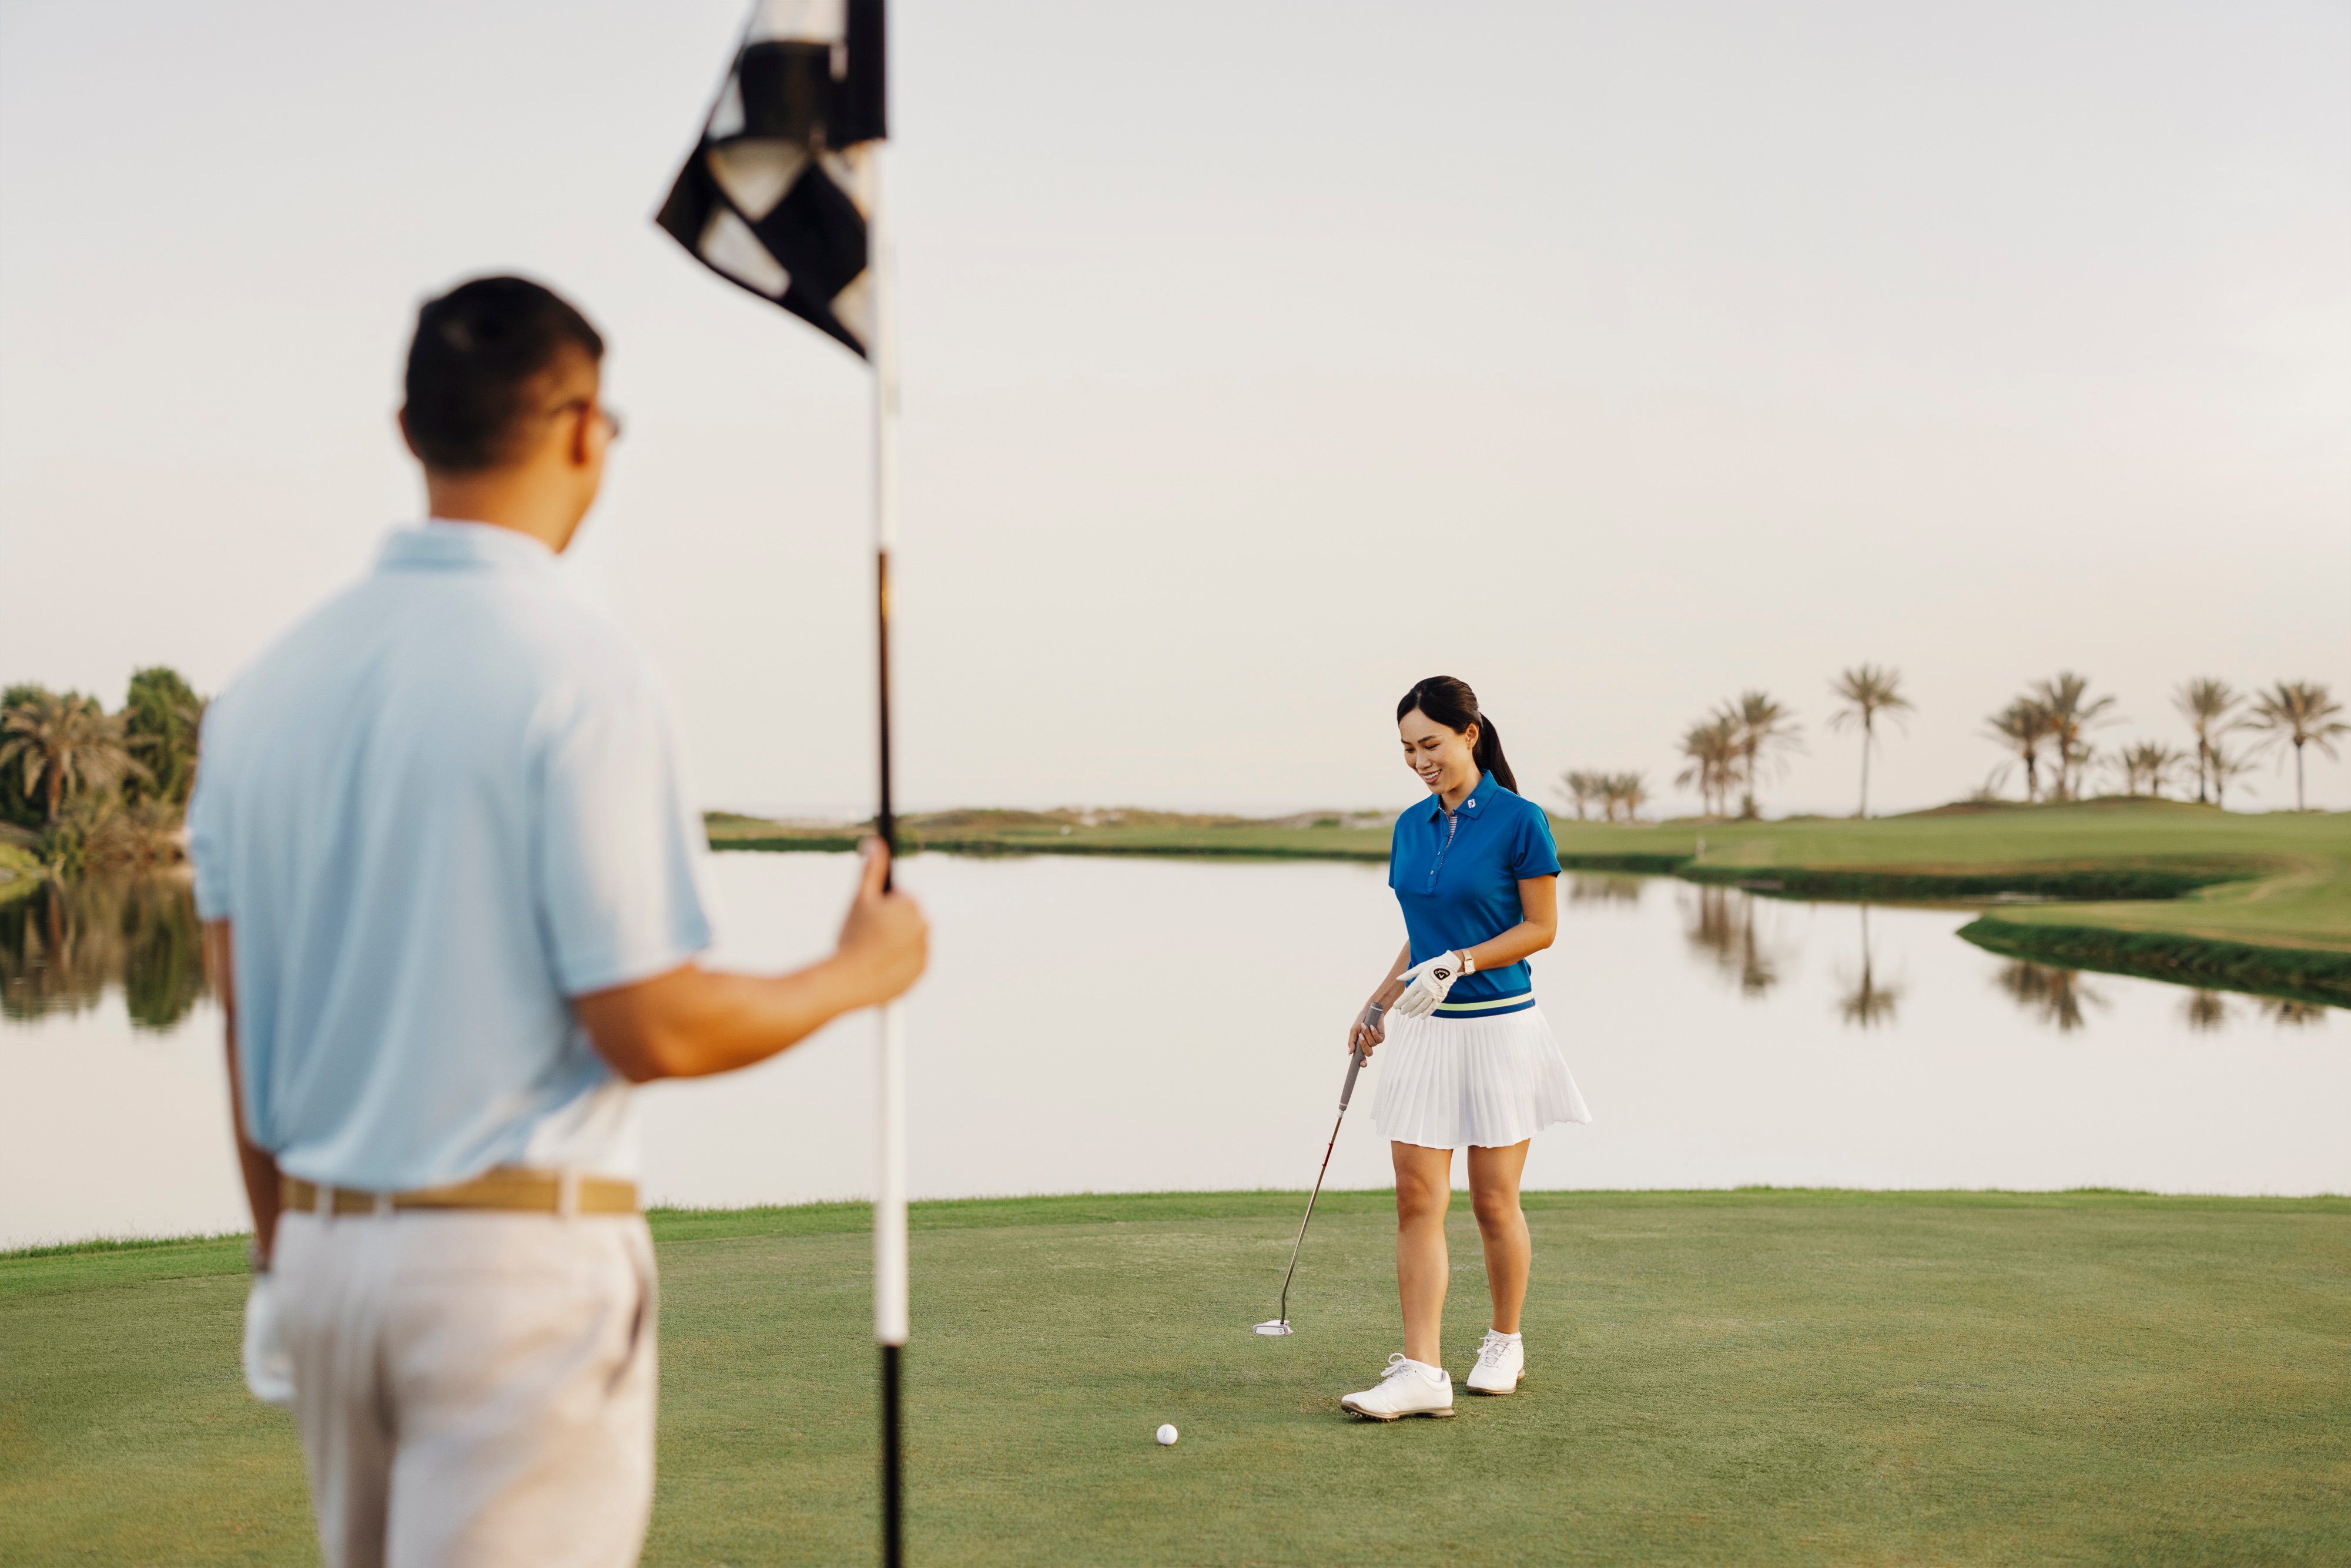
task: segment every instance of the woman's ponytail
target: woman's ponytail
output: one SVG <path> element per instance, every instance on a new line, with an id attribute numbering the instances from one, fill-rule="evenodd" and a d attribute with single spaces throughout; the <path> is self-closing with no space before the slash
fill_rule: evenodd
<path id="1" fill-rule="evenodd" d="M 1517 793 L 1516 779 L 1505 757 L 1497 728 L 1479 708 L 1474 692 L 1464 683 L 1451 676 L 1434 676 L 1416 683 L 1397 704 L 1396 716 L 1399 720 L 1416 709 L 1435 722 L 1463 734 L 1474 726 L 1479 732 L 1473 748 L 1473 758 L 1482 772 L 1489 772 L 1503 788 Z"/>

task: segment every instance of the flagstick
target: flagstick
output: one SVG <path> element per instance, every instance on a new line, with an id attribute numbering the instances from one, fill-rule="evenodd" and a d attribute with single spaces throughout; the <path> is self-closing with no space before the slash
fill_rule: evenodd
<path id="1" fill-rule="evenodd" d="M 901 1354 L 909 1335 L 904 1003 L 893 1001 L 882 1011 L 878 1071 L 878 1169 L 874 1217 L 874 1325 L 882 1372 L 882 1555 L 885 1568 L 901 1568 L 903 1551 Z M 874 423 L 874 525 L 879 695 L 879 802 L 877 831 L 894 856 L 896 842 L 891 748 L 890 563 L 896 533 L 898 390 L 892 247 L 884 210 L 882 163 L 884 144 L 877 140 L 864 148 L 861 173 L 865 185 L 869 276 L 872 291 Z"/>

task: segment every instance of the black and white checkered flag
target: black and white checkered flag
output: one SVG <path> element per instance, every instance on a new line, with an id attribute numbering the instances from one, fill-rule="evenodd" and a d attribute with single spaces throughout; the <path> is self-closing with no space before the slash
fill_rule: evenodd
<path id="1" fill-rule="evenodd" d="M 699 143 L 677 178 L 655 222 L 713 270 L 866 355 L 873 329 L 863 170 L 865 149 L 886 134 L 883 0 L 758 0 L 726 84 L 707 118 Z"/>

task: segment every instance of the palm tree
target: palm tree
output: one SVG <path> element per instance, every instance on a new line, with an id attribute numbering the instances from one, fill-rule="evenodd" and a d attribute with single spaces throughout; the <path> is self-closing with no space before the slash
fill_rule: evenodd
<path id="1" fill-rule="evenodd" d="M 120 716 L 108 716 L 96 699 L 70 693 L 61 695 L 43 691 L 26 696 L 0 715 L 0 768 L 14 760 L 21 763 L 26 797 L 43 791 L 46 820 L 53 827 L 58 821 L 67 794 L 77 789 L 109 789 L 128 779 L 150 777 L 149 770 L 131 754 Z"/>
<path id="2" fill-rule="evenodd" d="M 141 788 L 125 789 L 126 796 L 150 795 L 172 806 L 184 806 L 193 785 L 198 737 L 206 703 L 175 670 L 161 665 L 139 670 L 131 677 L 121 715 L 128 746 L 146 765 L 152 778 Z"/>
<path id="3" fill-rule="evenodd" d="M 2058 774 L 2053 798 L 2063 800 L 2074 799 L 2078 792 L 2082 773 L 2091 757 L 2091 749 L 2083 744 L 2083 735 L 2110 709 L 2116 699 L 2110 695 L 2091 699 L 2086 696 L 2088 678 L 2071 672 L 2062 672 L 2055 677 L 2037 683 L 2031 698 L 2049 714 L 2058 747 Z"/>
<path id="4" fill-rule="evenodd" d="M 2314 742 L 2329 758 L 2337 758 L 2335 738 L 2351 731 L 2351 727 L 2337 716 L 2344 711 L 2326 685 L 2317 683 L 2279 681 L 2272 690 L 2255 695 L 2249 727 L 2268 733 L 2265 747 L 2289 742 L 2294 749 L 2296 776 L 2297 811 L 2306 810 L 2304 784 L 2304 752 L 2306 746 Z"/>
<path id="5" fill-rule="evenodd" d="M 2212 803 L 2225 809 L 2225 790 L 2232 783 L 2253 770 L 2253 760 L 2246 752 L 2228 749 L 2221 737 L 2215 736 L 2210 744 L 2208 764 L 2212 784 Z M 2249 785 L 2246 792 L 2254 793 Z"/>
<path id="6" fill-rule="evenodd" d="M 1899 672 L 1865 664 L 1844 671 L 1831 685 L 1831 694 L 1844 705 L 1830 717 L 1831 727 L 1841 731 L 1857 723 L 1863 733 L 1859 818 L 1866 819 L 1869 763 L 1874 742 L 1874 721 L 1878 713 L 1896 716 L 1915 708 L 1909 700 L 1899 693 Z"/>
<path id="7" fill-rule="evenodd" d="M 2055 733 L 2054 721 L 2046 710 L 2029 697 L 2020 697 L 1987 721 L 1990 734 L 2017 749 L 2024 767 L 2028 803 L 2038 799 L 2038 754 L 2041 744 Z"/>
<path id="8" fill-rule="evenodd" d="M 2240 722 L 2230 715 L 2241 700 L 2226 681 L 2200 676 L 2184 683 L 2174 695 L 2175 706 L 2189 723 L 2197 742 L 2198 802 L 2205 802 L 2207 776 L 2213 747 L 2219 737 Z"/>
<path id="9" fill-rule="evenodd" d="M 1578 821 L 1587 820 L 1587 807 L 1603 797 L 1604 775 L 1587 770 L 1568 770 L 1561 776 L 1559 791 L 1571 804 Z"/>
<path id="10" fill-rule="evenodd" d="M 1790 710 L 1761 690 L 1750 690 L 1719 710 L 1718 719 L 1729 721 L 1733 727 L 1743 794 L 1741 816 L 1750 820 L 1760 816 L 1755 796 L 1760 774 L 1768 757 L 1775 761 L 1779 753 L 1800 747 L 1800 730 Z"/>
<path id="11" fill-rule="evenodd" d="M 1697 789 L 1708 816 L 1722 815 L 1737 774 L 1740 755 L 1736 723 L 1730 718 L 1720 716 L 1691 726 L 1680 742 L 1681 754 L 1689 762 L 1675 779 L 1677 786 Z"/>
<path id="12" fill-rule="evenodd" d="M 1603 792 L 1608 821 L 1616 821 L 1619 808 L 1623 809 L 1625 821 L 1636 821 L 1639 809 L 1647 800 L 1644 775 L 1635 771 L 1606 775 L 1603 781 Z"/>
<path id="13" fill-rule="evenodd" d="M 2155 798 L 2161 799 L 2164 785 L 2188 758 L 2187 753 L 2159 741 L 2143 740 L 2119 750 L 2116 758 L 2124 773 L 2126 792 L 2136 797 L 2142 782 Z"/>

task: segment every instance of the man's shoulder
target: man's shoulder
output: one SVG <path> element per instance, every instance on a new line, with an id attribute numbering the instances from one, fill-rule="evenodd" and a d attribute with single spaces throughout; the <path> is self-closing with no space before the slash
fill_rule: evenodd
<path id="1" fill-rule="evenodd" d="M 590 698 L 638 695 L 652 686 L 651 670 L 635 644 L 608 614 L 575 595 L 557 578 L 497 575 L 434 579 L 376 572 L 332 595 L 274 640 L 226 685 L 216 703 L 223 735 L 244 723 L 269 727 L 272 716 L 293 721 L 324 705 L 379 702 L 396 691 L 444 690 L 462 707 L 484 700 L 499 706 L 558 690 Z"/>

